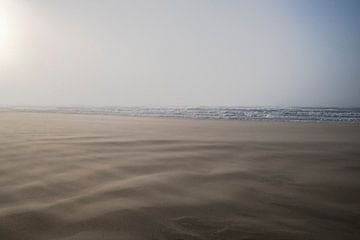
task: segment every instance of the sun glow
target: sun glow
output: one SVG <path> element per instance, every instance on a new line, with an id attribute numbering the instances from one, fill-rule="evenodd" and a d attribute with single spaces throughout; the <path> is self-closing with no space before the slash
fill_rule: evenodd
<path id="1" fill-rule="evenodd" d="M 12 2 L 6 1 L 1 1 L 0 4 L 0 63 L 1 67 L 9 66 L 17 57 L 14 56 L 18 53 L 17 47 L 19 42 L 18 29 L 19 31 L 18 25 L 17 18 L 18 20 L 19 13 L 16 0 Z"/>
<path id="2" fill-rule="evenodd" d="M 0 47 L 1 49 L 7 45 L 10 44 L 11 38 L 12 32 L 11 34 L 11 29 L 10 24 L 11 26 L 10 19 L 3 8 L 1 9 L 0 10 Z"/>
<path id="3" fill-rule="evenodd" d="M 9 45 L 10 38 L 11 34 L 10 35 L 9 27 L 5 24 L 2 22 L 0 22 L 0 49 L 3 50 L 8 45 Z"/>

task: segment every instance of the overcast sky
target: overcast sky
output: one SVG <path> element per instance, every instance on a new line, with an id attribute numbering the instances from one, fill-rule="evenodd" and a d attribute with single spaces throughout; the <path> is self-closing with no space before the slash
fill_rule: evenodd
<path id="1" fill-rule="evenodd" d="M 118 105 L 122 106 L 145 105 L 177 105 L 300 106 L 360 106 L 360 1 L 336 0 L 287 0 L 239 1 L 163 0 L 126 1 L 114 0 L 0 0 L 0 105 Z"/>

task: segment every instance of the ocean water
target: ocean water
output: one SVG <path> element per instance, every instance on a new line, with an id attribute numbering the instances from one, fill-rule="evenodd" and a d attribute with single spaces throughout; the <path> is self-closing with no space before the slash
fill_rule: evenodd
<path id="1" fill-rule="evenodd" d="M 42 112 L 80 114 L 91 114 L 112 115 L 142 117 L 155 117 L 178 118 L 205 119 L 221 119 L 244 120 L 262 120 L 285 121 L 318 122 L 337 122 L 360 123 L 360 108 L 330 108 L 296 107 L 287 108 L 281 107 L 225 107 L 221 106 L 217 107 L 118 107 L 114 106 L 104 107 L 29 107 L 19 106 L 15 107 L 1 107 L 0 111 L 17 111 Z"/>

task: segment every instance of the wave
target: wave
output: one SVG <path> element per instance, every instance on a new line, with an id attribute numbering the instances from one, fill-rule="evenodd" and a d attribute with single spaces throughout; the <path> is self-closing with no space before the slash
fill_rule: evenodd
<path id="1" fill-rule="evenodd" d="M 337 122 L 360 123 L 360 108 L 314 108 L 294 107 L 288 108 L 266 107 L 118 107 L 114 106 L 110 107 L 29 107 L 20 106 L 16 107 L 1 107 L 0 111 L 18 111 L 41 112 L 80 114 L 89 114 L 112 115 L 139 117 L 152 117 L 175 118 L 206 119 L 221 119 L 244 120 L 262 120 L 285 121 L 316 122 Z"/>

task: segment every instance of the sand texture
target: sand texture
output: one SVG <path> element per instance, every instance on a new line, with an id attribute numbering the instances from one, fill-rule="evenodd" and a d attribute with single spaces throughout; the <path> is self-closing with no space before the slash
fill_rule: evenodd
<path id="1" fill-rule="evenodd" d="M 360 239 L 360 127 L 355 125 L 226 121 L 162 119 L 34 113 L 0 112 L 0 240 L 101 240 L 210 239 L 322 240 Z"/>

